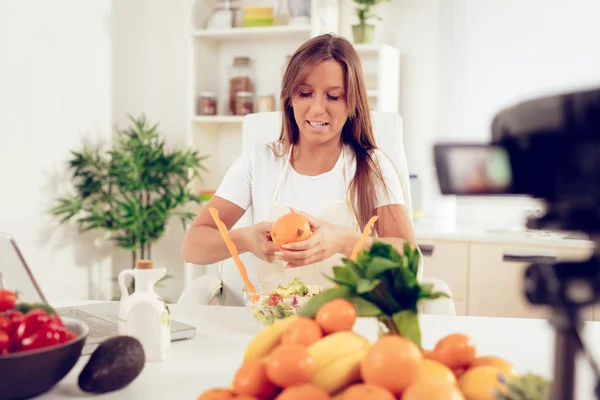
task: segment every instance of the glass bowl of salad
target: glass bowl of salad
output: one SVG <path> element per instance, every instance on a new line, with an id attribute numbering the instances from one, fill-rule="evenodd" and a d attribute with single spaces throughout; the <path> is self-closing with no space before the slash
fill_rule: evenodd
<path id="1" fill-rule="evenodd" d="M 308 301 L 315 295 L 328 288 L 326 285 L 318 285 L 306 284 L 299 279 L 301 278 L 296 278 L 286 286 L 279 283 L 267 283 L 263 282 L 261 285 L 265 291 L 258 293 L 249 292 L 246 287 L 243 290 L 243 301 L 245 306 L 252 314 L 260 326 L 264 328 L 278 320 L 297 314 Z"/>

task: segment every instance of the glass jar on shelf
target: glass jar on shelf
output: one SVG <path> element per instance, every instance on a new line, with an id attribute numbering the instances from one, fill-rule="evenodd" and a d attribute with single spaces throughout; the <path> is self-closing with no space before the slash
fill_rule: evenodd
<path id="1" fill-rule="evenodd" d="M 257 112 L 271 112 L 275 111 L 275 97 L 272 95 L 260 95 L 258 98 Z"/>
<path id="2" fill-rule="evenodd" d="M 300 25 L 305 26 L 310 25 L 311 21 L 311 0 L 288 0 L 288 8 L 290 12 L 290 25 Z"/>
<path id="3" fill-rule="evenodd" d="M 212 92 L 201 92 L 198 98 L 197 107 L 196 111 L 197 115 L 208 115 L 212 116 L 217 115 L 217 97 L 216 93 Z"/>
<path id="4" fill-rule="evenodd" d="M 239 91 L 241 92 L 237 92 L 236 99 L 236 110 L 235 114 L 241 116 L 253 113 L 254 111 L 254 92 Z"/>
<path id="5" fill-rule="evenodd" d="M 206 29 L 230 29 L 241 25 L 240 23 L 242 16 L 242 10 L 239 6 L 237 0 L 220 0 L 221 5 L 215 8 L 213 12 L 208 19 L 206 25 Z"/>
<path id="6" fill-rule="evenodd" d="M 235 57 L 232 66 L 229 71 L 229 110 L 231 114 L 240 115 L 236 113 L 237 105 L 237 96 L 239 92 L 255 92 L 255 69 L 254 62 L 248 57 Z"/>

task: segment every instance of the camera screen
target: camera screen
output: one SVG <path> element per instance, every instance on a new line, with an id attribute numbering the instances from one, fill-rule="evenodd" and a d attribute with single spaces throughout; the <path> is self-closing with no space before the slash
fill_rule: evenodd
<path id="1" fill-rule="evenodd" d="M 473 195 L 483 195 L 506 194 L 511 192 L 512 175 L 509 156 L 502 147 L 482 144 L 447 144 L 435 146 L 435 160 L 442 194 Z"/>

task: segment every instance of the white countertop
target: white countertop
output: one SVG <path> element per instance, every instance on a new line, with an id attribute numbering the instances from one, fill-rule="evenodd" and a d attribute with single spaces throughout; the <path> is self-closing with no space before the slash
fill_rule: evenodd
<path id="1" fill-rule="evenodd" d="M 246 309 L 237 307 L 193 306 L 185 309 L 172 305 L 173 318 L 197 327 L 197 334 L 194 339 L 172 344 L 170 360 L 160 363 L 147 363 L 139 377 L 121 391 L 92 397 L 96 399 L 179 399 L 195 399 L 207 388 L 228 386 L 235 372 L 240 365 L 245 347 L 259 329 L 253 318 Z M 532 371 L 551 377 L 553 365 L 554 337 L 553 332 L 546 320 L 517 319 L 421 315 L 421 325 L 424 348 L 432 348 L 435 342 L 446 335 L 455 332 L 465 333 L 473 338 L 481 355 L 498 355 L 510 361 L 521 371 Z M 70 373 L 55 388 L 38 399 L 88 399 L 92 398 L 77 388 L 77 377 L 89 357 L 82 357 Z M 590 368 L 584 360 L 580 359 L 578 364 L 579 372 L 577 382 L 579 393 L 578 399 L 586 400 L 593 399 L 593 382 Z M 371 340 L 375 338 L 375 321 L 366 319 L 357 321 L 356 330 Z M 591 339 L 600 337 L 600 322 L 587 322 L 583 337 Z M 589 341 L 589 345 L 596 358 L 600 353 L 600 340 Z"/>
<path id="2" fill-rule="evenodd" d="M 594 243 L 577 233 L 563 232 L 537 231 L 519 227 L 506 227 L 489 225 L 485 226 L 474 224 L 468 224 L 440 226 L 433 223 L 423 223 L 415 222 L 415 233 L 418 241 L 423 242 L 439 240 L 450 241 L 473 242 L 528 245 L 542 246 L 581 248 L 591 248 Z"/>

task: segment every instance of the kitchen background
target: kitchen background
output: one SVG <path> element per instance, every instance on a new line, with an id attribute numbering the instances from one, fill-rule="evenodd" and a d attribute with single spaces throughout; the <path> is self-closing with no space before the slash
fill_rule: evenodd
<path id="1" fill-rule="evenodd" d="M 292 26 L 258 29 L 252 36 L 205 31 L 208 18 L 223 2 L 204 0 L 88 0 L 23 1 L 7 0 L 0 2 L 0 113 L 1 117 L 0 172 L 3 191 L 0 212 L 0 230 L 13 233 L 50 300 L 110 298 L 113 294 L 112 277 L 131 265 L 131 254 L 104 242 L 104 232 L 78 233 L 75 228 L 59 224 L 46 210 L 70 187 L 66 167 L 71 150 L 80 149 L 83 142 L 109 142 L 116 126 L 124 130 L 130 124 L 126 114 L 145 116 L 157 123 L 169 146 L 192 147 L 210 156 L 204 189 L 210 190 L 241 148 L 239 117 L 226 115 L 227 85 L 235 57 L 251 57 L 257 84 L 256 94 L 274 95 L 276 109 L 278 86 L 286 55 L 320 29 L 332 30 L 352 40 L 356 4 L 351 0 L 313 0 L 311 23 L 297 17 Z M 472 273 L 473 241 L 494 234 L 497 241 L 536 240 L 535 235 L 516 232 L 527 214 L 539 212 L 541 204 L 529 199 L 457 199 L 440 197 L 435 178 L 430 147 L 434 142 L 449 139 L 487 141 L 490 119 L 499 108 L 532 96 L 600 84 L 600 54 L 594 51 L 600 31 L 596 16 L 600 11 L 600 3 L 594 0 L 390 0 L 376 6 L 375 34 L 372 44 L 360 45 L 366 63 L 377 68 L 380 55 L 387 51 L 396 69 L 384 68 L 389 81 L 380 76 L 370 91 L 374 107 L 398 109 L 403 119 L 403 131 L 410 173 L 418 175 L 417 234 L 422 243 L 435 244 L 434 257 L 443 257 L 446 243 L 463 246 L 454 249 L 465 259 L 455 259 L 464 276 L 453 270 L 430 270 L 447 281 L 457 274 L 459 281 L 449 283 L 459 297 L 459 312 L 467 313 L 469 288 L 478 281 Z M 174 274 L 161 290 L 166 299 L 176 300 L 194 266 L 184 266 L 179 247 L 184 233 L 178 220 L 172 219 L 163 238 L 153 248 L 151 258 Z M 234 0 L 236 6 L 269 5 L 281 10 L 274 23 L 285 23 L 288 0 Z M 218 103 L 217 116 L 198 116 L 198 96 L 214 91 Z M 552 237 L 549 246 L 563 246 L 562 237 Z M 388 82 L 387 88 L 376 84 Z"/>

